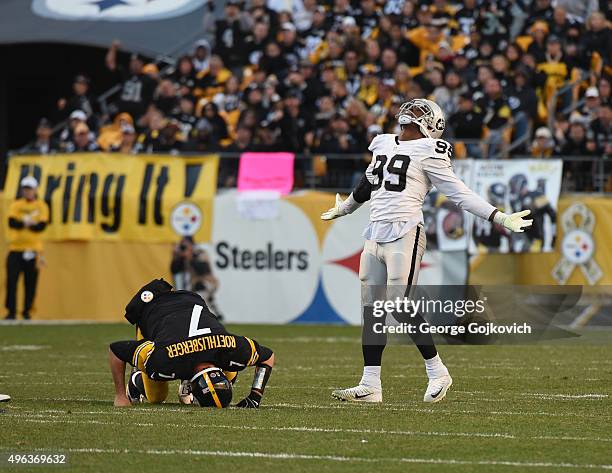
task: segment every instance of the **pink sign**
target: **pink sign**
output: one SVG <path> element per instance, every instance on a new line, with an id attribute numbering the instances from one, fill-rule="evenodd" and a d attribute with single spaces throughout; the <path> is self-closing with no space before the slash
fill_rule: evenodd
<path id="1" fill-rule="evenodd" d="M 275 190 L 284 195 L 289 193 L 293 186 L 294 154 L 281 152 L 275 153 L 266 153 L 248 152 L 242 154 L 240 158 L 238 177 L 238 191 L 257 190 Z"/>

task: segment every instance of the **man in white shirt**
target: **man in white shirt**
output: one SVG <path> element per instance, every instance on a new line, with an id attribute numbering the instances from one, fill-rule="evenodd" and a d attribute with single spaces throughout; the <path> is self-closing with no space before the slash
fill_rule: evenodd
<path id="1" fill-rule="evenodd" d="M 417 283 L 420 264 L 426 246 L 422 209 L 425 197 L 433 185 L 461 208 L 481 218 L 489 220 L 515 232 L 521 232 L 533 222 L 522 218 L 529 214 L 529 210 L 508 215 L 499 211 L 468 188 L 454 173 L 451 166 L 452 146 L 447 141 L 440 139 L 445 127 L 443 112 L 436 103 L 423 99 L 415 99 L 403 104 L 396 115 L 401 129 L 400 135 L 382 134 L 375 137 L 368 148 L 373 154 L 372 160 L 360 182 L 345 202 L 337 194 L 335 206 L 320 217 L 326 221 L 349 214 L 370 199 L 370 222 L 363 234 L 366 239 L 360 261 L 359 275 L 362 286 L 362 301 L 364 321 L 364 336 L 362 340 L 364 363 L 363 375 L 359 384 L 352 388 L 333 391 L 332 396 L 341 400 L 364 402 L 382 402 L 381 361 L 386 339 L 375 344 L 369 343 L 365 330 L 371 320 L 372 308 L 381 287 L 386 289 L 385 299 L 394 301 L 397 296 L 409 297 L 411 287 Z M 410 335 L 423 357 L 429 381 L 424 398 L 424 402 L 437 402 L 443 399 L 453 380 L 438 354 L 431 335 L 419 329 L 425 321 L 419 313 L 409 316 L 411 325 L 416 327 L 415 333 Z"/>

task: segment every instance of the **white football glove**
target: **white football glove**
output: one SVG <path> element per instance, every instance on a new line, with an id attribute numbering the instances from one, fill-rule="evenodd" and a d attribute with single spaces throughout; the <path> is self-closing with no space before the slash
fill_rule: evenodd
<path id="1" fill-rule="evenodd" d="M 335 206 L 322 214 L 321 217 L 322 220 L 331 220 L 343 216 L 347 214 L 342 205 L 344 201 L 342 199 L 337 192 Z"/>
<path id="2" fill-rule="evenodd" d="M 526 220 L 522 218 L 530 214 L 531 210 L 524 210 L 519 212 L 513 213 L 509 215 L 499 211 L 495 213 L 493 219 L 494 223 L 501 225 L 510 231 L 519 233 L 524 232 L 524 228 L 531 227 L 533 220 Z"/>

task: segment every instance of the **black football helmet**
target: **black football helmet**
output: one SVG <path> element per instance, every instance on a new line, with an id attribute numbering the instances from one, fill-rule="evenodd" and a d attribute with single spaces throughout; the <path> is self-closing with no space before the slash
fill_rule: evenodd
<path id="1" fill-rule="evenodd" d="M 195 402 L 202 407 L 211 407 L 222 408 L 226 407 L 230 404 L 232 397 L 232 384 L 225 375 L 222 370 L 216 367 L 210 367 L 199 372 L 191 378 L 192 392 Z"/>

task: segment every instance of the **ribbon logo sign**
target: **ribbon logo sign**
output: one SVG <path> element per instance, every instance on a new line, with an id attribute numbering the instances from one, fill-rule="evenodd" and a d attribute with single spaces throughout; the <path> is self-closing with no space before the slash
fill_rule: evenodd
<path id="1" fill-rule="evenodd" d="M 561 218 L 561 223 L 564 235 L 561 245 L 562 256 L 552 270 L 552 276 L 559 284 L 564 285 L 570 277 L 576 266 L 579 266 L 589 284 L 594 285 L 603 275 L 599 265 L 594 261 L 595 245 L 592 235 L 595 224 L 595 217 L 592 211 L 582 203 L 575 203 L 566 209 Z"/>

